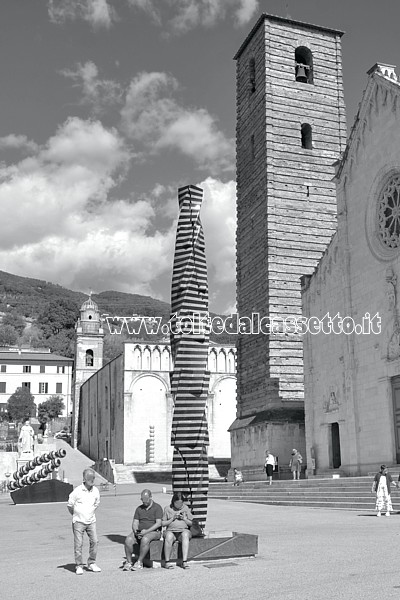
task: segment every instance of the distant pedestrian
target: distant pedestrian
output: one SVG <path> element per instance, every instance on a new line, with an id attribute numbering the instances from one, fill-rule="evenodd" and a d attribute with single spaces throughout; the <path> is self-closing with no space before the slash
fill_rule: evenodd
<path id="1" fill-rule="evenodd" d="M 272 483 L 272 477 L 275 464 L 275 457 L 271 454 L 269 450 L 266 450 L 265 454 L 266 454 L 265 462 L 264 466 L 267 477 L 269 480 L 269 485 L 273 484 Z"/>
<path id="2" fill-rule="evenodd" d="M 291 454 L 291 458 L 289 464 L 289 466 L 293 475 L 293 479 L 296 480 L 296 479 L 300 479 L 301 467 L 303 460 L 301 454 L 295 449 L 293 449 Z"/>
<path id="3" fill-rule="evenodd" d="M 241 471 L 235 468 L 234 469 L 234 481 L 233 485 L 235 486 L 239 486 L 243 481 L 243 476 Z"/>
<path id="4" fill-rule="evenodd" d="M 96 521 L 95 512 L 100 503 L 100 494 L 98 488 L 94 486 L 95 472 L 90 468 L 83 470 L 83 484 L 75 488 L 69 496 L 67 507 L 72 517 L 72 526 L 74 537 L 74 547 L 76 570 L 77 575 L 83 574 L 82 548 L 84 532 L 87 533 L 89 540 L 89 557 L 87 565 L 88 570 L 94 572 L 100 572 L 101 570 L 96 563 L 98 541 L 96 527 Z"/>
<path id="5" fill-rule="evenodd" d="M 375 475 L 371 491 L 376 493 L 376 506 L 377 516 L 381 517 L 381 511 L 385 509 L 385 516 L 390 516 L 390 512 L 393 511 L 391 499 L 391 484 L 393 484 L 397 487 L 390 474 L 387 469 L 386 465 L 381 465 L 379 472 Z"/>

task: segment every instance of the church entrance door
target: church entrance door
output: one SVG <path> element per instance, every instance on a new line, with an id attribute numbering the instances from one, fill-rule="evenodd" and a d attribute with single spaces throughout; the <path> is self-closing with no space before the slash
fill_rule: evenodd
<path id="1" fill-rule="evenodd" d="M 333 468 L 339 468 L 341 465 L 341 458 L 340 441 L 339 424 L 336 422 L 331 424 L 331 431 L 332 453 L 332 464 Z"/>
<path id="2" fill-rule="evenodd" d="M 400 462 L 400 376 L 392 378 L 392 396 L 393 400 L 394 420 L 395 442 L 396 461 L 398 465 Z"/>

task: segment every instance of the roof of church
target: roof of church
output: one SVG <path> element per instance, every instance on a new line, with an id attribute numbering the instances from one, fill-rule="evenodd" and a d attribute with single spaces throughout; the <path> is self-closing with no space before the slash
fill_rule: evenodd
<path id="1" fill-rule="evenodd" d="M 289 17 L 285 17 L 263 13 L 259 18 L 248 35 L 247 36 L 237 52 L 234 57 L 234 60 L 238 59 L 241 54 L 259 27 L 265 20 L 281 22 L 303 27 L 310 29 L 315 29 L 335 34 L 341 36 L 345 33 L 343 31 L 330 28 L 309 23 L 295 20 Z"/>
<path id="2" fill-rule="evenodd" d="M 366 72 L 369 76 L 368 82 L 363 94 L 350 134 L 347 141 L 346 147 L 341 158 L 335 162 L 336 170 L 334 180 L 339 180 L 348 161 L 356 140 L 365 125 L 365 117 L 367 110 L 371 103 L 371 96 L 374 87 L 379 84 L 387 86 L 398 94 L 400 91 L 400 83 L 394 71 L 395 66 L 384 63 L 376 63 Z"/>

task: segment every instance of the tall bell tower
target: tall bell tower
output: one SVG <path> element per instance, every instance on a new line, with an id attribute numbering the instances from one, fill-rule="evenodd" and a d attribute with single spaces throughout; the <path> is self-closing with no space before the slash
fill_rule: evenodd
<path id="1" fill-rule="evenodd" d="M 76 325 L 76 334 L 75 355 L 73 385 L 73 439 L 74 447 L 77 447 L 80 389 L 83 383 L 103 366 L 103 343 L 104 333 L 98 307 L 89 294 L 89 298 L 83 303 L 80 309 L 80 316 Z"/>
<path id="2" fill-rule="evenodd" d="M 336 228 L 336 195 L 333 164 L 345 149 L 346 127 L 342 77 L 341 31 L 263 13 L 235 55 L 237 74 L 237 306 L 239 316 L 252 317 L 253 312 L 281 323 L 286 317 L 301 317 L 301 297 L 300 276 L 312 273 Z M 288 463 L 292 447 L 305 453 L 302 337 L 282 329 L 257 333 L 256 316 L 252 335 L 239 335 L 237 355 L 237 418 L 231 427 L 232 465 L 250 473 L 252 468 L 263 464 L 266 447 Z"/>

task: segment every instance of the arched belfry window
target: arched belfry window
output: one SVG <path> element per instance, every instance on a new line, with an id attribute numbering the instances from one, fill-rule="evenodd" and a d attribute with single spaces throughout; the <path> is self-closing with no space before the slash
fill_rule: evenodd
<path id="1" fill-rule="evenodd" d="M 296 81 L 306 83 L 313 84 L 313 59 L 312 52 L 307 48 L 303 46 L 299 46 L 295 51 L 295 77 Z"/>
<path id="2" fill-rule="evenodd" d="M 312 149 L 312 130 L 311 126 L 307 123 L 303 123 L 301 126 L 301 142 L 302 148 L 307 149 Z"/>
<path id="3" fill-rule="evenodd" d="M 255 59 L 253 56 L 249 61 L 249 88 L 251 93 L 254 93 L 256 89 L 255 65 Z"/>
<path id="4" fill-rule="evenodd" d="M 89 367 L 92 367 L 94 364 L 94 357 L 93 350 L 90 349 L 86 351 L 85 360 L 85 365 Z"/>

